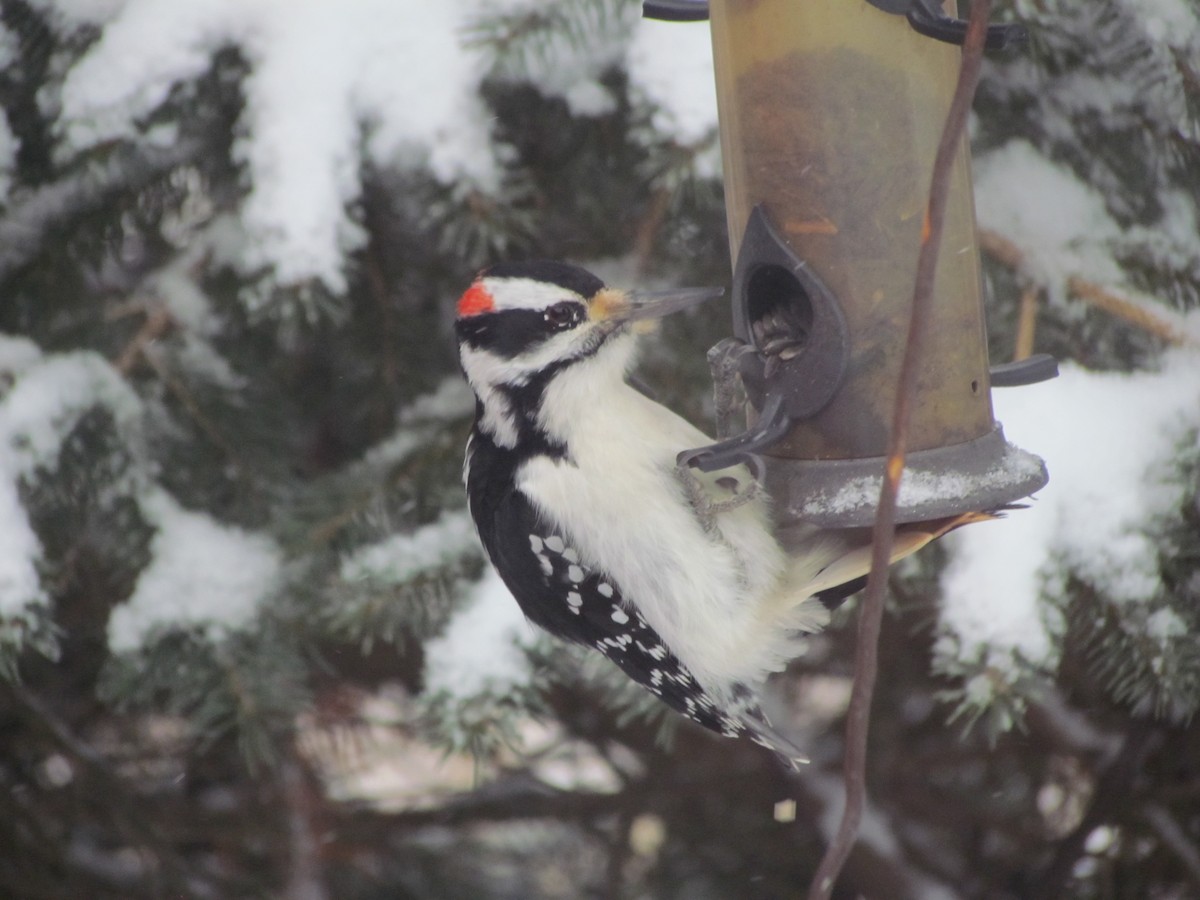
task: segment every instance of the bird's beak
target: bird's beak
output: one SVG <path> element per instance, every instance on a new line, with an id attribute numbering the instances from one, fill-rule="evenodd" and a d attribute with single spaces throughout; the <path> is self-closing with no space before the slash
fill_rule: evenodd
<path id="1" fill-rule="evenodd" d="M 660 291 L 637 291 L 624 292 L 608 289 L 600 291 L 589 305 L 589 316 L 593 321 L 606 323 L 615 328 L 627 323 L 662 318 L 724 295 L 724 287 L 704 287 L 700 288 L 683 288 Z"/>
<path id="2" fill-rule="evenodd" d="M 628 293 L 629 310 L 626 314 L 626 321 L 632 321 L 661 318 L 723 296 L 725 292 L 724 287 L 700 287 L 698 288 L 683 288 L 661 291 L 633 291 Z"/>

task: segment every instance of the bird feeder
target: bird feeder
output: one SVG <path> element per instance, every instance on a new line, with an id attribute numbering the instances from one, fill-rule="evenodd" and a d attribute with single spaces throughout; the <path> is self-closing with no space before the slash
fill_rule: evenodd
<path id="1" fill-rule="evenodd" d="M 831 527 L 867 526 L 874 518 L 912 299 L 918 254 L 934 159 L 957 80 L 963 25 L 926 0 L 710 0 L 711 21 L 730 244 L 734 268 L 733 301 L 736 363 L 750 402 L 750 426 L 744 434 L 686 454 L 687 463 L 709 471 L 757 456 L 765 463 L 766 481 L 783 519 Z M 911 422 L 898 521 L 918 521 L 1002 506 L 1042 488 L 1048 477 L 1042 460 L 1008 443 L 993 416 L 990 388 L 1041 380 L 1054 374 L 1054 361 L 1046 356 L 989 370 L 968 146 L 964 137 L 954 165 L 928 333 Z M 647 14 L 662 18 L 698 18 L 705 5 L 676 0 L 647 5 Z M 988 46 L 1003 46 L 1017 36 L 1010 26 L 992 26 Z"/>

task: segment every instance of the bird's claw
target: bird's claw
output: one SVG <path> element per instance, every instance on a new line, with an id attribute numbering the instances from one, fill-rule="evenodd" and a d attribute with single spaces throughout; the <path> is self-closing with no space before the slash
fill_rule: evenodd
<path id="1" fill-rule="evenodd" d="M 707 357 L 714 386 L 714 397 L 716 436 L 718 440 L 725 440 L 744 428 L 744 423 L 739 426 L 735 421 L 736 415 L 744 413 L 747 400 L 741 369 L 743 359 L 746 355 L 755 353 L 754 346 L 735 338 L 725 338 L 708 350 Z"/>
<path id="2" fill-rule="evenodd" d="M 712 481 L 716 487 L 730 493 L 726 499 L 715 499 L 700 477 L 685 462 L 680 461 L 675 466 L 676 476 L 684 488 L 689 501 L 706 532 L 715 531 L 717 516 L 736 509 L 753 501 L 761 494 L 762 489 L 758 478 L 741 479 L 733 475 L 719 476 Z"/>

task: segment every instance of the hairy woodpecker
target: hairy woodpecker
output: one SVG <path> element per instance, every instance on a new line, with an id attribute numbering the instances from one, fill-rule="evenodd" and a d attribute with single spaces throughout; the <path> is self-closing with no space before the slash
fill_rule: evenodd
<path id="1" fill-rule="evenodd" d="M 470 510 L 488 556 L 530 621 L 560 638 L 592 647 L 677 711 L 724 736 L 749 737 L 795 763 L 805 755 L 770 725 L 759 706 L 760 690 L 767 676 L 799 654 L 804 636 L 822 628 L 831 608 L 863 585 L 871 556 L 864 530 L 816 531 L 791 543 L 792 553 L 784 553 L 763 497 L 746 470 L 730 469 L 710 475 L 680 471 L 675 462 L 680 451 L 710 443 L 707 435 L 626 383 L 646 321 L 716 295 L 702 289 L 655 296 L 615 290 L 584 269 L 561 263 L 540 261 L 496 265 L 482 272 L 457 303 L 456 329 L 461 365 L 476 397 L 476 416 L 463 467 Z M 896 559 L 935 536 L 926 528 L 898 541 Z"/>

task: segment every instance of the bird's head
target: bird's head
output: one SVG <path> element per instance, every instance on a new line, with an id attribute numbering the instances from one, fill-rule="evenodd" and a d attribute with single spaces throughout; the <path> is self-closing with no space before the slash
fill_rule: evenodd
<path id="1" fill-rule="evenodd" d="M 599 278 L 581 268 L 561 262 L 533 261 L 499 264 L 481 272 L 457 303 L 456 327 L 460 359 L 465 374 L 477 393 L 505 386 L 522 386 L 540 374 L 549 374 L 602 353 L 613 356 L 614 367 L 622 374 L 632 351 L 632 336 L 647 327 L 646 323 L 720 295 L 721 289 L 687 289 L 650 293 L 609 288 Z"/>

